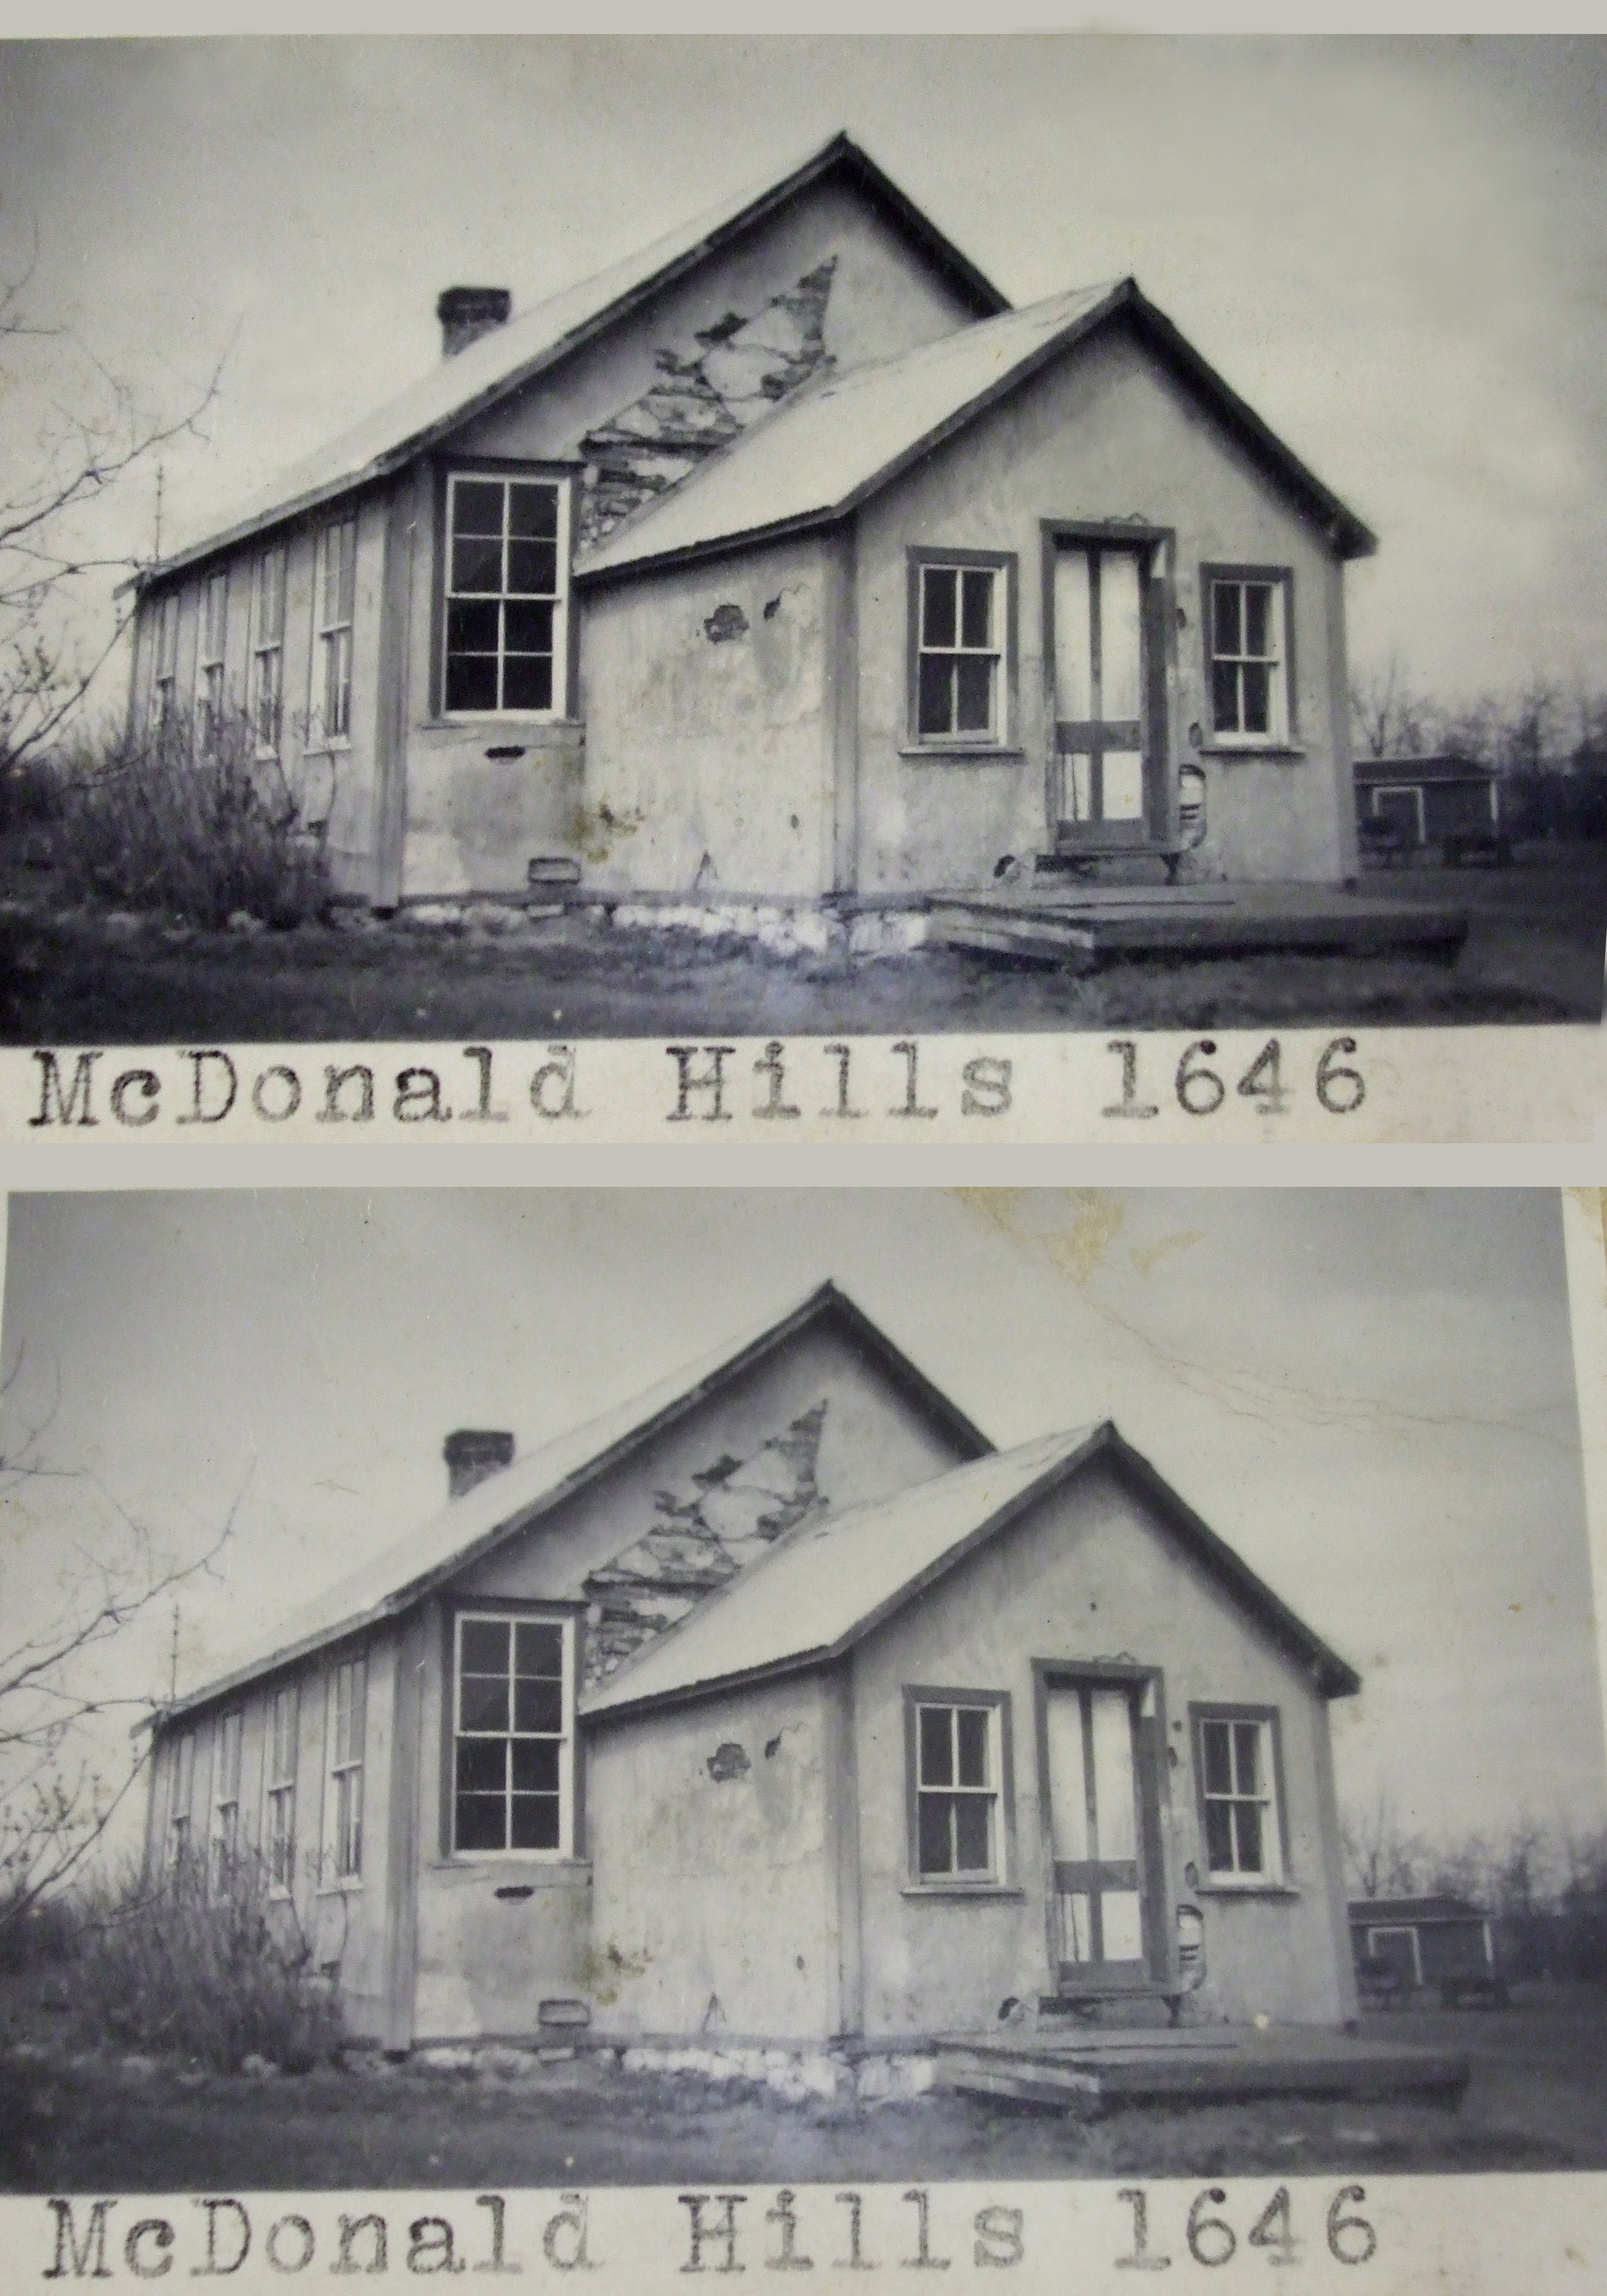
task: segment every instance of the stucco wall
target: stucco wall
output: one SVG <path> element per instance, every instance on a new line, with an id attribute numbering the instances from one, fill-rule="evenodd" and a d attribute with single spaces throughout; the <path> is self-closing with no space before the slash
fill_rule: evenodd
<path id="1" fill-rule="evenodd" d="M 854 1675 L 865 2030 L 873 2033 L 991 2027 L 1008 1996 L 1031 2000 L 1056 1989 L 1050 1965 L 1031 1660 L 1123 1657 L 1163 1669 L 1168 1752 L 1162 1818 L 1167 1920 L 1184 1898 L 1204 1912 L 1209 1982 L 1197 1999 L 1206 2016 L 1332 2023 L 1353 2013 L 1354 1995 L 1328 1794 L 1325 1710 L 1301 1674 L 1111 1472 L 1097 1468 L 1051 1496 L 890 1621 L 857 1652 Z M 911 1684 L 1009 1692 L 1016 1816 L 1009 1877 L 1019 1894 L 991 1898 L 910 1896 L 902 1693 Z M 1196 1815 L 1188 1709 L 1192 1700 L 1275 1707 L 1281 1716 L 1289 1891 L 1248 1897 L 1188 1887 L 1184 1869 L 1192 1859 L 1206 1873 Z"/>
<path id="2" fill-rule="evenodd" d="M 708 1400 L 480 1563 L 471 1565 L 454 1582 L 457 1594 L 535 1597 L 573 1595 L 587 1572 L 627 1549 L 653 1521 L 655 1491 L 678 1486 L 728 1452 L 743 1458 L 823 1398 L 827 1400 L 816 1468 L 817 1488 L 834 1509 L 867 1502 L 933 1477 L 966 1455 L 836 1326 L 817 1321 L 722 1388 Z"/>
<path id="3" fill-rule="evenodd" d="M 586 882 L 598 890 L 808 896 L 830 888 L 834 816 L 823 544 L 808 537 L 723 562 L 587 593 L 584 639 L 584 704 L 587 721 Z"/>
<path id="4" fill-rule="evenodd" d="M 835 1871 L 828 1855 L 824 1721 L 819 1682 L 808 1677 L 593 1729 L 587 1762 L 590 1825 L 596 1877 L 593 1959 L 595 2026 L 609 2033 L 733 2034 L 781 2038 L 824 2036 L 836 2029 Z"/>
<path id="5" fill-rule="evenodd" d="M 967 308 L 850 185 L 826 181 L 798 197 L 687 277 L 647 299 L 628 318 L 531 389 L 467 427 L 454 446 L 464 453 L 540 458 L 573 453 L 583 436 L 662 380 L 659 351 L 695 349 L 697 335 L 734 312 L 748 318 L 825 259 L 837 258 L 823 330 L 827 355 L 844 366 L 896 354 L 948 332 L 971 316 Z"/>
<path id="6" fill-rule="evenodd" d="M 1007 398 L 866 506 L 858 517 L 859 888 L 868 890 L 986 882 L 998 857 L 1045 850 L 1050 733 L 1045 709 L 1040 520 L 1136 521 L 1177 530 L 1177 681 L 1171 698 L 1171 767 L 1197 757 L 1206 771 L 1209 839 L 1193 857 L 1196 874 L 1337 882 L 1355 870 L 1355 851 L 1344 693 L 1342 569 L 1315 524 L 1295 511 L 1205 410 L 1126 330 L 1112 326 Z M 906 759 L 906 545 L 920 544 L 1018 554 L 1020 613 L 1016 696 L 1018 758 Z M 1283 565 L 1293 570 L 1296 757 L 1209 754 L 1189 729 L 1208 733 L 1198 569 L 1207 562 Z"/>

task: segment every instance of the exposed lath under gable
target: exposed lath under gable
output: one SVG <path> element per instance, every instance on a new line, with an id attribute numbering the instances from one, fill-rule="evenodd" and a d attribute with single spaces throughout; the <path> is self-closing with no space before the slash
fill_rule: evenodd
<path id="1" fill-rule="evenodd" d="M 828 1405 L 824 1398 L 742 1460 L 726 1453 L 689 1477 L 685 1487 L 654 1493 L 654 1522 L 645 1533 L 586 1578 L 583 1588 L 592 1613 L 584 1672 L 586 1687 L 596 1685 L 654 1637 L 685 1617 L 705 1596 L 726 1584 L 787 1531 L 827 1504 L 816 1481 L 819 1446 Z"/>
<path id="2" fill-rule="evenodd" d="M 824 339 L 824 318 L 838 258 L 832 255 L 749 318 L 733 311 L 695 335 L 696 352 L 662 347 L 654 354 L 661 378 L 648 391 L 593 430 L 580 444 L 587 463 L 578 515 L 578 544 L 592 547 L 647 498 L 664 493 L 829 363 Z"/>

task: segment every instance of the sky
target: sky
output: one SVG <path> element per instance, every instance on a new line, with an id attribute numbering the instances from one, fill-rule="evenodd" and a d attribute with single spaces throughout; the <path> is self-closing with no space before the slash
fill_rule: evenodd
<path id="1" fill-rule="evenodd" d="M 519 307 L 601 266 L 847 127 L 1015 302 L 1131 272 L 1226 377 L 1383 539 L 1379 557 L 1350 569 L 1352 655 L 1365 664 L 1396 653 L 1420 685 L 1454 699 L 1542 672 L 1597 683 L 1607 586 L 1600 517 L 1607 451 L 1607 40 L 1477 37 L 1214 39 L 1121 34 L 1004 37 L 361 37 L 0 43 L 0 261 L 15 273 L 37 241 L 30 302 L 169 415 L 190 405 L 221 357 L 224 380 L 205 432 L 165 455 L 164 538 L 207 529 L 291 459 L 384 400 L 439 356 L 434 297 L 455 280 L 507 283 Z M 14 346 L 0 379 L 0 472 L 67 372 L 61 345 Z M 109 503 L 86 545 L 150 550 L 156 500 L 150 475 Z"/>
<path id="2" fill-rule="evenodd" d="M 119 1545 L 122 1517 L 145 1521 L 170 1553 L 196 1554 L 234 1518 L 219 1562 L 183 1592 L 177 1686 L 204 1681 L 237 1645 L 436 1512 L 446 1492 L 440 1443 L 458 1425 L 506 1427 L 528 1448 L 635 1393 L 833 1277 L 1001 1447 L 1107 1416 L 1365 1680 L 1362 1694 L 1332 1708 L 1341 1798 L 1365 1814 L 1386 1793 L 1397 1825 L 1447 1843 L 1500 1836 L 1521 1816 L 1594 1830 L 1607 1823 L 1607 1787 L 1559 1205 L 1546 1191 L 511 1191 L 483 1189 L 12 1195 L 2 1338 L 10 1380 L 0 1454 L 11 1458 L 32 1427 L 44 1473 L 0 1492 L 0 1611 L 11 1636 L 58 1611 L 72 1577 Z M 108 1646 L 94 1680 L 100 1693 L 145 1699 L 168 1688 L 173 1624 L 166 1606 Z M 108 1766 L 127 1758 L 122 1710 L 100 1749 Z"/>

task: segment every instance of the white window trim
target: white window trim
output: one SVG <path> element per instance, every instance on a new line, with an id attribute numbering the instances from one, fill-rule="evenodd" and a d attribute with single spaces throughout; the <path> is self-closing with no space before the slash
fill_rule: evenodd
<path id="1" fill-rule="evenodd" d="M 311 611 L 312 643 L 310 651 L 307 751 L 311 754 L 338 754 L 348 751 L 352 746 L 350 731 L 356 688 L 355 640 L 359 529 L 357 512 L 327 520 L 314 530 Z M 348 526 L 352 529 L 352 590 L 350 619 L 326 621 L 322 619 L 325 606 L 324 574 L 325 538 L 332 530 Z M 329 685 L 327 664 L 332 640 L 343 634 L 346 639 L 346 730 L 332 734 L 326 725 L 324 709 Z"/>
<path id="2" fill-rule="evenodd" d="M 448 472 L 442 512 L 443 526 L 439 574 L 440 636 L 439 667 L 441 721 L 453 724 L 543 725 L 570 722 L 570 623 L 572 589 L 571 542 L 573 486 L 569 478 L 548 472 L 470 468 Z M 458 483 L 486 483 L 551 485 L 558 497 L 556 557 L 558 588 L 553 602 L 553 705 L 545 710 L 512 709 L 451 710 L 446 707 L 447 664 L 447 625 L 452 590 L 453 498 Z"/>
<path id="3" fill-rule="evenodd" d="M 202 750 L 210 752 L 220 732 L 227 707 L 226 673 L 229 573 L 226 566 L 202 578 L 199 607 L 195 701 Z M 215 592 L 222 595 L 217 629 L 212 627 L 211 605 Z"/>
<path id="4" fill-rule="evenodd" d="M 284 686 L 283 675 L 288 574 L 288 546 L 281 542 L 262 551 L 255 560 L 251 594 L 249 708 L 255 755 L 262 761 L 279 758 L 283 744 Z M 264 639 L 267 562 L 276 558 L 279 564 L 278 633 Z M 261 724 L 264 663 L 271 659 L 274 666 L 274 724 L 272 742 L 264 740 Z"/>
<path id="5" fill-rule="evenodd" d="M 261 1834 L 267 1894 L 272 1898 L 289 1898 L 294 1894 L 298 1784 L 299 1763 L 300 1706 L 299 1681 L 293 1681 L 267 1694 L 263 1751 L 263 1815 Z M 288 1772 L 281 1775 L 275 1763 L 275 1714 L 281 1698 L 290 1701 L 291 1725 Z M 289 1813 L 287 1876 L 283 1882 L 274 1873 L 276 1808 L 283 1798 Z"/>
<path id="6" fill-rule="evenodd" d="M 349 1893 L 362 1890 L 368 1829 L 367 1764 L 369 1708 L 369 1661 L 367 1651 L 360 1651 L 331 1665 L 325 1683 L 325 1720 L 320 1893 Z M 363 1730 L 357 1759 L 338 1762 L 338 1688 L 340 1673 L 351 1666 L 361 1669 L 363 1687 Z M 359 1781 L 358 1857 L 355 1870 L 340 1872 L 340 1778 L 355 1773 Z"/>
<path id="7" fill-rule="evenodd" d="M 165 1863 L 169 1870 L 175 1870 L 193 1845 L 194 1787 L 196 1761 L 196 1733 L 193 1726 L 181 1731 L 173 1741 L 168 1783 L 168 1816 L 165 1844 Z"/>
<path id="8" fill-rule="evenodd" d="M 171 719 L 176 703 L 180 601 L 179 593 L 175 589 L 162 593 L 154 603 L 152 617 L 152 648 L 149 716 L 152 726 L 159 729 Z"/>
<path id="9" fill-rule="evenodd" d="M 1199 1767 L 1197 1786 L 1201 1835 L 1201 1865 L 1206 1885 L 1212 1891 L 1284 1891 L 1290 1887 L 1283 1857 L 1283 1812 L 1278 1735 L 1273 1714 L 1248 1706 L 1240 1710 L 1225 1703 L 1193 1715 L 1194 1735 L 1193 1758 Z M 1255 1726 L 1260 1733 L 1259 1769 L 1263 1790 L 1258 1796 L 1218 1796 L 1207 1792 L 1203 1731 L 1212 1725 L 1231 1726 Z M 1263 1867 L 1259 1872 L 1212 1868 L 1205 1818 L 1207 1802 L 1220 1800 L 1259 1802 L 1262 1811 Z"/>
<path id="10" fill-rule="evenodd" d="M 455 1615 L 452 1641 L 452 1669 L 448 1709 L 450 1746 L 447 1834 L 453 1863 L 551 1865 L 573 1862 L 575 1856 L 575 1767 L 578 1758 L 576 1726 L 576 1622 L 572 1614 L 534 1607 L 515 1611 L 463 1610 Z M 460 1733 L 463 1628 L 472 1622 L 517 1625 L 521 1623 L 559 1626 L 562 1636 L 562 1735 L 559 1743 L 560 1842 L 553 1849 L 459 1849 L 456 1845 L 456 1748 Z"/>
<path id="11" fill-rule="evenodd" d="M 1209 568 L 1205 570 L 1203 610 L 1206 675 L 1203 717 L 1208 728 L 1207 750 L 1263 751 L 1289 750 L 1293 744 L 1291 697 L 1290 688 L 1290 609 L 1292 574 L 1287 566 Z M 1272 594 L 1272 653 L 1265 657 L 1218 656 L 1216 647 L 1216 590 L 1231 585 L 1242 591 L 1247 584 L 1268 587 Z M 1269 681 L 1269 726 L 1264 733 L 1218 728 L 1215 720 L 1215 668 L 1219 660 L 1242 662 L 1266 660 L 1275 670 Z"/>
<path id="12" fill-rule="evenodd" d="M 1421 1943 L 1418 1931 L 1412 1924 L 1398 1923 L 1370 1926 L 1367 1932 L 1368 1957 L 1376 1957 L 1376 1943 L 1381 1938 L 1404 1936 L 1409 1939 L 1411 1946 L 1414 1984 L 1420 1989 L 1423 1985 Z"/>

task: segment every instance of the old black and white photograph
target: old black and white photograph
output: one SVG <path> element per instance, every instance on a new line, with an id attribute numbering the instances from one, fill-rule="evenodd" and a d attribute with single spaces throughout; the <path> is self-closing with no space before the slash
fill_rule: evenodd
<path id="1" fill-rule="evenodd" d="M 1600 1208 L 1533 1190 L 337 1190 L 13 1194 L 4 1285 L 0 2023 L 4 2187 L 36 2194 L 861 2183 L 1600 2169 L 1607 2040 L 1607 1773 L 1572 1317 L 1603 1308 Z"/>
<path id="2" fill-rule="evenodd" d="M 0 1035 L 11 1045 L 790 1035 L 1601 1021 L 1607 920 L 1607 687 L 1602 672 L 1607 49 L 1601 37 L 594 37 L 8 40 L 0 50 Z"/>

